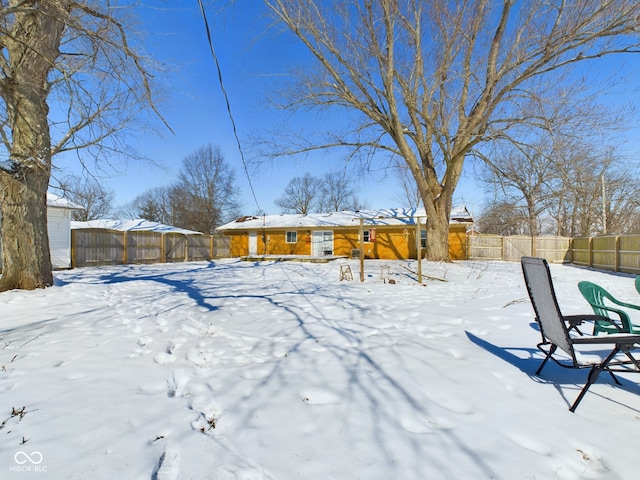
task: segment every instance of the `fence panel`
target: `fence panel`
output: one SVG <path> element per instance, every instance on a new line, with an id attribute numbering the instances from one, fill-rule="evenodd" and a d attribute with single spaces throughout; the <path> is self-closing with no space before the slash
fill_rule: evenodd
<path id="1" fill-rule="evenodd" d="M 571 238 L 567 237 L 536 237 L 535 242 L 535 255 L 547 259 L 547 261 L 554 263 L 560 263 L 571 262 L 572 258 L 571 247 Z"/>
<path id="2" fill-rule="evenodd" d="M 213 235 L 212 238 L 213 245 L 212 258 L 229 258 L 231 254 L 231 241 L 230 237 L 221 235 Z"/>
<path id="3" fill-rule="evenodd" d="M 590 266 L 599 269 L 615 270 L 617 265 L 616 242 L 616 236 L 601 236 L 599 237 L 593 237 L 591 244 L 591 262 Z"/>
<path id="4" fill-rule="evenodd" d="M 577 265 L 585 266 L 589 266 L 591 262 L 591 237 L 574 237 L 572 244 L 572 262 Z"/>
<path id="5" fill-rule="evenodd" d="M 620 236 L 618 248 L 619 256 L 619 271 L 627 273 L 640 274 L 640 234 L 635 235 L 626 235 Z"/>
<path id="6" fill-rule="evenodd" d="M 492 235 L 474 235 L 467 237 L 467 242 L 468 248 L 467 257 L 471 260 L 502 260 L 503 242 L 503 237 Z"/>
<path id="7" fill-rule="evenodd" d="M 522 256 L 532 256 L 532 238 L 523 236 L 509 236 L 504 238 L 503 245 L 502 260 L 509 261 L 519 261 Z"/>
<path id="8" fill-rule="evenodd" d="M 127 237 L 127 255 L 126 262 L 130 264 L 146 264 L 157 263 L 161 259 L 162 245 L 162 234 L 157 232 L 141 231 L 131 231 L 126 233 Z"/>
<path id="9" fill-rule="evenodd" d="M 164 261 L 169 263 L 184 262 L 186 257 L 186 238 L 184 235 L 175 233 L 170 233 L 165 235 L 165 244 Z"/>
<path id="10" fill-rule="evenodd" d="M 125 238 L 123 232 L 113 231 L 101 229 L 83 229 L 81 230 L 72 230 L 72 267 L 98 266 L 107 265 L 120 265 L 125 263 Z"/>
<path id="11" fill-rule="evenodd" d="M 208 235 L 199 236 L 193 235 L 188 237 L 188 261 L 200 261 L 211 260 L 211 237 Z"/>

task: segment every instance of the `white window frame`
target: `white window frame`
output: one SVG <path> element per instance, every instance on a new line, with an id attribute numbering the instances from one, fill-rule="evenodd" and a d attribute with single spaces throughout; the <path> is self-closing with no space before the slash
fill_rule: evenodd
<path id="1" fill-rule="evenodd" d="M 297 231 L 286 231 L 285 236 L 285 240 L 287 244 L 296 244 L 297 242 Z M 290 239 L 293 238 L 293 240 Z"/>

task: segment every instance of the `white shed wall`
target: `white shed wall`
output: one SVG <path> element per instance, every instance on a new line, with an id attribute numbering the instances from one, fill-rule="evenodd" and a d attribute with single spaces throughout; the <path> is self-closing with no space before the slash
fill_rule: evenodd
<path id="1" fill-rule="evenodd" d="M 71 268 L 71 240 L 70 217 L 70 210 L 66 209 L 49 206 L 47 212 L 48 230 L 52 264 L 54 269 Z"/>

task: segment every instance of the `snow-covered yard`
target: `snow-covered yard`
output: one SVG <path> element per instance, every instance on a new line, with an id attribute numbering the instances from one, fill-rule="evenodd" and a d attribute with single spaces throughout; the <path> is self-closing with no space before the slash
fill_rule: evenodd
<path id="1" fill-rule="evenodd" d="M 103 479 L 236 479 L 241 480 L 342 479 L 636 479 L 640 474 L 637 454 L 640 425 L 640 376 L 627 375 L 619 388 L 605 375 L 592 387 L 575 414 L 567 411 L 587 374 L 547 365 L 541 377 L 533 376 L 542 355 L 534 348 L 539 339 L 518 263 L 459 262 L 452 264 L 424 263 L 425 286 L 415 281 L 416 262 L 367 261 L 365 283 L 358 282 L 358 263 L 339 260 L 324 264 L 223 261 L 197 263 L 89 268 L 56 273 L 56 286 L 42 291 L 0 293 L 0 478 Z M 563 265 L 550 266 L 561 306 L 565 314 L 591 311 L 576 289 L 578 280 L 589 279 L 606 287 L 622 300 L 640 304 L 632 276 L 600 272 Z M 355 281 L 339 281 L 340 265 L 351 265 Z M 381 280 L 381 266 L 389 266 L 391 283 Z"/>

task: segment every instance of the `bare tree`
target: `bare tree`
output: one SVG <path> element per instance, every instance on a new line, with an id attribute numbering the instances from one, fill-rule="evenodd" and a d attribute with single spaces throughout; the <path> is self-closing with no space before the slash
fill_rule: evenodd
<path id="1" fill-rule="evenodd" d="M 104 218 L 108 218 L 113 208 L 113 203 L 115 195 L 113 191 L 102 184 L 96 179 L 92 177 L 69 176 L 63 180 L 58 188 L 62 191 L 64 197 L 76 204 L 84 208 L 81 210 L 73 210 L 71 213 L 72 220 L 79 221 L 87 221 Z"/>
<path id="2" fill-rule="evenodd" d="M 546 149 L 544 145 L 527 146 L 523 145 L 511 146 L 511 148 L 496 151 L 490 164 L 488 164 L 484 175 L 480 177 L 480 181 L 493 188 L 497 204 L 502 212 L 510 204 L 513 209 L 522 212 L 517 215 L 511 215 L 512 219 L 526 219 L 527 228 L 524 233 L 534 236 L 539 235 L 543 213 L 547 212 L 556 197 L 557 190 L 554 185 L 560 176 L 559 171 L 552 154 L 552 146 Z"/>
<path id="3" fill-rule="evenodd" d="M 320 181 L 321 188 L 320 192 L 319 211 L 326 212 L 336 212 L 346 210 L 356 210 L 363 208 L 363 204 L 357 198 L 353 184 L 353 179 L 344 172 L 329 172 L 324 175 Z"/>
<path id="4" fill-rule="evenodd" d="M 638 202 L 640 191 L 638 174 L 636 169 L 627 168 L 611 149 L 600 149 L 587 144 L 576 147 L 570 151 L 572 157 L 563 157 L 562 168 L 562 182 L 556 189 L 556 200 L 552 203 L 551 213 L 556 220 L 558 234 L 569 236 L 583 236 L 607 233 L 625 234 L 633 232 L 633 218 L 640 213 Z"/>
<path id="5" fill-rule="evenodd" d="M 0 279 L 0 290 L 41 288 L 52 284 L 53 280 L 47 231 L 46 196 L 54 155 L 66 151 L 93 147 L 94 156 L 123 151 L 122 138 L 116 136 L 146 107 L 155 110 L 150 84 L 151 76 L 142 56 L 137 53 L 124 25 L 122 17 L 126 10 L 109 2 L 58 0 L 43 1 L 4 0 L 0 5 L 0 132 L 2 144 L 0 150 L 0 202 L 3 273 Z"/>
<path id="6" fill-rule="evenodd" d="M 132 201 L 130 206 L 124 209 L 123 213 L 133 219 L 142 218 L 150 221 L 162 223 L 174 226 L 173 201 L 175 195 L 172 187 L 157 187 L 149 190 L 138 196 Z"/>
<path id="7" fill-rule="evenodd" d="M 175 225 L 183 228 L 211 234 L 223 223 L 239 216 L 238 190 L 235 181 L 235 173 L 226 161 L 219 147 L 212 145 L 207 145 L 195 151 L 184 158 L 178 176 L 178 181 L 172 188 L 172 209 Z"/>
<path id="8" fill-rule="evenodd" d="M 496 201 L 488 205 L 483 211 L 477 221 L 477 226 L 482 233 L 486 233 L 505 236 L 514 235 L 524 235 L 528 234 L 529 226 L 530 222 L 526 210 L 520 206 L 504 201 Z"/>
<path id="9" fill-rule="evenodd" d="M 530 235 L 546 233 L 568 236 L 589 235 L 606 232 L 626 233 L 630 231 L 640 194 L 636 172 L 625 167 L 610 148 L 599 148 L 595 145 L 576 139 L 563 137 L 555 141 L 551 138 L 535 147 L 525 148 L 521 145 L 495 154 L 480 178 L 493 192 L 494 202 L 485 209 L 479 223 L 483 231 L 488 233 L 511 234 L 515 231 Z M 603 180 L 609 187 L 604 189 Z"/>
<path id="10" fill-rule="evenodd" d="M 514 127 L 526 125 L 531 129 L 545 127 L 546 119 L 530 113 L 527 105 L 532 102 L 552 102 L 558 94 L 558 73 L 578 63 L 616 53 L 638 52 L 640 5 L 636 0 L 604 0 L 599 2 L 530 0 L 525 7 L 512 0 L 473 0 L 461 3 L 444 0 L 344 0 L 332 2 L 309 0 L 264 0 L 277 18 L 303 43 L 315 59 L 316 70 L 307 66 L 296 74 L 296 87 L 288 89 L 292 97 L 286 106 L 291 109 L 341 107 L 360 115 L 361 121 L 352 130 L 342 133 L 333 132 L 329 140 L 308 145 L 301 150 L 332 147 L 366 148 L 390 152 L 405 161 L 415 181 L 427 214 L 427 259 L 448 260 L 449 218 L 453 195 L 461 175 L 465 158 L 480 154 L 485 142 L 512 136 Z"/>
<path id="11" fill-rule="evenodd" d="M 275 204 L 280 207 L 283 213 L 287 213 L 308 214 L 318 209 L 319 196 L 322 188 L 321 181 L 307 172 L 304 176 L 292 178 L 285 188 L 283 195 L 276 200 Z"/>

